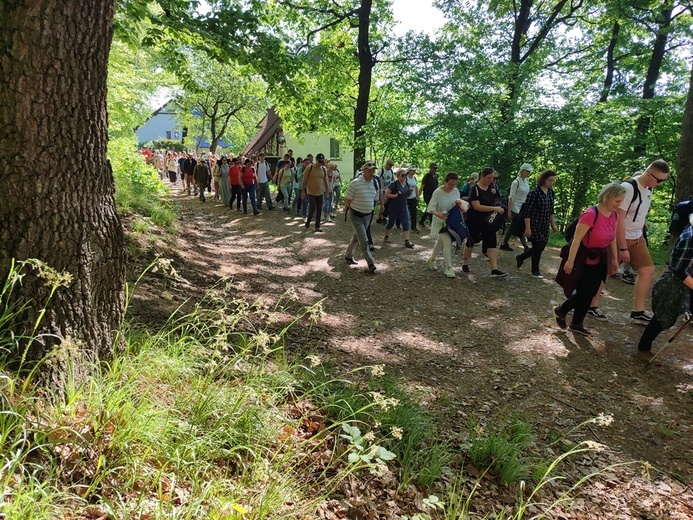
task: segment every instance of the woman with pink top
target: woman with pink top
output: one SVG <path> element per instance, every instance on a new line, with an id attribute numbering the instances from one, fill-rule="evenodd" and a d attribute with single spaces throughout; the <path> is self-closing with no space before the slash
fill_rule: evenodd
<path id="1" fill-rule="evenodd" d="M 592 330 L 584 327 L 583 322 L 592 299 L 607 276 L 616 272 L 618 268 L 616 246 L 616 232 L 617 210 L 625 195 L 625 189 L 617 181 L 603 187 L 598 196 L 598 204 L 585 210 L 579 218 L 569 251 L 561 266 L 563 273 L 559 272 L 556 280 L 563 285 L 567 297 L 566 278 L 576 271 L 570 287 L 575 287 L 575 291 L 560 305 L 554 308 L 554 313 L 557 324 L 565 329 L 567 324 L 566 319 L 568 312 L 575 311 L 569 328 L 572 332 L 586 336 L 592 336 Z M 608 248 L 611 254 L 607 255 Z"/>

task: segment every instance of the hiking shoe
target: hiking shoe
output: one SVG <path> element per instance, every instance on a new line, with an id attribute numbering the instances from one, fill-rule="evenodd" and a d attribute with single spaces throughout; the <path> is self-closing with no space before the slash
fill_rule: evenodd
<path id="1" fill-rule="evenodd" d="M 463 265 L 462 268 L 463 273 L 470 273 L 470 269 L 468 265 Z"/>
<path id="2" fill-rule="evenodd" d="M 511 252 L 514 250 L 510 246 L 506 244 L 502 244 L 499 249 L 505 251 Z"/>
<path id="3" fill-rule="evenodd" d="M 259 211 L 255 211 L 254 210 L 253 215 L 257 216 L 261 214 L 260 213 Z"/>
<path id="4" fill-rule="evenodd" d="M 445 272 L 444 270 L 444 275 L 448 278 L 455 278 L 455 274 L 452 268 L 446 268 Z"/>
<path id="5" fill-rule="evenodd" d="M 407 240 L 406 240 L 404 244 L 405 247 L 408 248 L 412 249 L 414 248 L 414 244 L 411 241 Z"/>
<path id="6" fill-rule="evenodd" d="M 369 245 L 369 250 L 371 251 L 375 251 L 375 246 L 372 244 Z"/>
<path id="7" fill-rule="evenodd" d="M 568 329 L 574 333 L 582 335 L 588 337 L 592 336 L 593 332 L 591 329 L 587 328 L 582 324 L 578 324 L 572 323 Z"/>
<path id="8" fill-rule="evenodd" d="M 645 325 L 649 324 L 652 318 L 652 316 L 648 314 L 643 311 L 634 311 L 630 313 L 630 318 L 632 322 Z"/>
<path id="9" fill-rule="evenodd" d="M 621 280 L 622 281 L 626 283 L 631 285 L 635 284 L 635 280 L 636 278 L 634 274 L 632 273 L 623 273 L 620 278 Z"/>
<path id="10" fill-rule="evenodd" d="M 368 266 L 368 270 L 370 273 L 374 273 L 376 270 L 377 269 L 375 265 L 373 264 L 369 264 Z"/>
<path id="11" fill-rule="evenodd" d="M 656 366 L 662 366 L 662 362 L 657 359 L 654 354 L 650 351 L 643 351 L 637 350 L 632 356 L 637 359 L 651 365 Z"/>
<path id="12" fill-rule="evenodd" d="M 560 309 L 560 306 L 556 306 L 553 310 L 556 322 L 558 326 L 562 329 L 566 329 L 567 326 L 566 319 L 567 314 L 562 312 Z"/>
<path id="13" fill-rule="evenodd" d="M 516 265 L 519 270 L 522 267 L 523 263 L 524 260 L 522 259 L 520 255 L 516 255 L 515 257 L 516 261 Z"/>
<path id="14" fill-rule="evenodd" d="M 544 278 L 542 274 L 539 272 L 535 272 L 531 273 L 532 276 L 539 279 L 543 279 Z"/>
<path id="15" fill-rule="evenodd" d="M 385 236 L 384 238 L 384 242 L 386 243 L 390 243 L 390 239 L 389 236 Z"/>
<path id="16" fill-rule="evenodd" d="M 590 307 L 587 312 L 587 315 L 593 318 L 603 321 L 608 321 L 608 317 L 603 313 L 602 313 L 598 307 Z"/>
<path id="17" fill-rule="evenodd" d="M 412 233 L 419 234 L 419 232 L 420 232 L 418 228 L 415 228 L 411 230 Z"/>
<path id="18" fill-rule="evenodd" d="M 433 259 L 429 259 L 426 263 L 428 269 L 432 271 L 435 271 L 436 269 L 435 260 Z"/>
<path id="19" fill-rule="evenodd" d="M 359 263 L 353 258 L 345 257 L 344 259 L 347 264 L 352 265 L 356 265 Z"/>
<path id="20" fill-rule="evenodd" d="M 495 278 L 499 278 L 507 276 L 507 273 L 501 271 L 497 269 L 495 269 L 491 271 L 491 276 Z"/>
<path id="21" fill-rule="evenodd" d="M 316 227 L 318 228 L 315 228 L 314 232 L 319 233 L 323 232 L 323 231 L 320 227 Z"/>

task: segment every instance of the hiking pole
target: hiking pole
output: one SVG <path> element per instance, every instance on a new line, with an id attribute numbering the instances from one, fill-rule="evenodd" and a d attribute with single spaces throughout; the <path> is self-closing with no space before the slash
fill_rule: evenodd
<path id="1" fill-rule="evenodd" d="M 686 326 L 690 323 L 693 318 L 691 315 L 682 325 L 667 342 L 660 350 L 656 352 L 650 360 L 646 363 L 646 367 L 651 364 L 658 355 L 670 344 L 679 336 Z"/>

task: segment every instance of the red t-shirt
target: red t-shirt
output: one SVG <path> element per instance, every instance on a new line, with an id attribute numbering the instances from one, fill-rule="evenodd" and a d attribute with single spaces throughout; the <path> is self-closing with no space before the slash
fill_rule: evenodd
<path id="1" fill-rule="evenodd" d="M 617 214 L 614 210 L 609 217 L 604 216 L 595 208 L 590 207 L 582 213 L 578 220 L 579 223 L 587 225 L 591 228 L 582 240 L 582 244 L 587 248 L 602 249 L 606 248 L 616 237 L 616 226 Z M 599 258 L 595 261 L 588 258 L 587 263 L 591 265 L 599 263 Z M 596 221 L 595 222 L 594 211 L 598 213 Z"/>
<path id="2" fill-rule="evenodd" d="M 243 167 L 237 166 L 232 166 L 229 170 L 229 176 L 230 184 L 233 185 L 239 185 L 239 173 L 241 172 L 242 168 Z"/>
<path id="3" fill-rule="evenodd" d="M 250 185 L 254 184 L 255 180 L 254 168 L 250 167 L 252 168 L 243 168 L 242 173 L 242 181 L 244 185 Z"/>

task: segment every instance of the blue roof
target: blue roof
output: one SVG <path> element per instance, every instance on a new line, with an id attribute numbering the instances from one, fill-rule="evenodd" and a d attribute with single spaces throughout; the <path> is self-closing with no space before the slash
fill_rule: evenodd
<path id="1" fill-rule="evenodd" d="M 199 137 L 195 139 L 196 147 L 203 148 L 209 148 L 211 144 L 208 140 L 204 139 L 200 141 Z M 221 139 L 218 142 L 218 146 L 222 148 L 228 148 L 232 146 L 228 143 Z"/>

